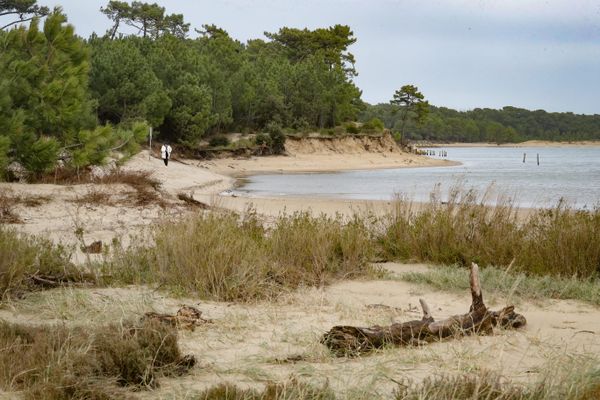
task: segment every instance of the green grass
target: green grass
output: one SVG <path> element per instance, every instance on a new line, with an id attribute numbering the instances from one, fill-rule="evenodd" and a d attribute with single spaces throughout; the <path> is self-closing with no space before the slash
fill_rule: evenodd
<path id="1" fill-rule="evenodd" d="M 313 218 L 303 213 L 280 217 L 271 229 L 266 230 L 253 213 L 240 222 L 237 215 L 229 213 L 223 214 L 199 215 L 183 222 L 161 225 L 154 231 L 152 247 L 118 251 L 106 267 L 107 271 L 118 283 L 157 284 L 179 294 L 194 294 L 202 298 L 229 301 L 247 301 L 269 298 L 301 286 L 325 285 L 337 279 L 370 275 L 374 272 L 369 263 L 373 252 L 373 244 L 366 226 L 359 220 L 344 224 L 340 217 L 334 218 L 325 217 Z"/>
<path id="2" fill-rule="evenodd" d="M 556 299 L 572 299 L 582 301 L 596 305 L 600 305 L 600 280 L 596 278 L 584 279 L 555 277 L 557 276 L 529 276 L 525 273 L 510 271 L 493 267 L 487 267 L 480 270 L 480 277 L 486 293 L 500 295 L 504 298 L 514 297 L 527 300 Z M 469 290 L 469 271 L 459 266 L 438 266 L 423 272 L 408 272 L 400 275 L 399 279 L 407 282 L 427 285 L 437 290 L 464 292 Z"/>

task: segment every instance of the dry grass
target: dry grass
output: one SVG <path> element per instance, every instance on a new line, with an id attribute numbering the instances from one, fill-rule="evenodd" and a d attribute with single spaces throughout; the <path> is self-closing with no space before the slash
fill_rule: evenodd
<path id="1" fill-rule="evenodd" d="M 183 373 L 193 366 L 193 359 L 182 357 L 178 344 L 176 331 L 162 324 L 148 322 L 141 325 L 113 325 L 91 329 L 56 326 L 31 327 L 0 322 L 0 387 L 6 391 L 24 392 L 25 398 L 38 399 L 104 399 L 125 397 L 126 393 L 115 386 L 157 387 L 159 375 L 174 375 Z"/>
<path id="2" fill-rule="evenodd" d="M 295 381 L 281 383 L 273 383 L 267 384 L 263 390 L 247 389 L 243 389 L 231 384 L 220 384 L 194 396 L 193 399 L 198 400 L 333 400 L 336 398 L 332 390 L 326 387 L 318 388 Z"/>
<path id="3" fill-rule="evenodd" d="M 12 190 L 0 189 L 0 223 L 7 224 L 17 224 L 22 223 L 22 221 L 18 214 L 14 209 L 14 207 L 20 204 L 24 205 L 26 207 L 38 207 L 50 201 L 51 197 L 36 195 L 14 195 Z"/>
<path id="4" fill-rule="evenodd" d="M 250 214 L 241 222 L 235 214 L 217 214 L 213 213 L 175 224 L 159 225 L 154 234 L 154 247 L 118 252 L 107 267 L 109 274 L 121 282 L 158 284 L 180 294 L 192 293 L 203 298 L 230 301 L 245 301 L 268 298 L 303 285 L 322 285 L 338 279 L 368 275 L 373 272 L 369 264 L 373 248 L 366 227 L 358 220 L 345 225 L 340 218 L 329 218 L 324 216 L 314 219 L 305 214 L 280 217 L 271 230 L 267 231 L 254 214 Z"/>
<path id="5" fill-rule="evenodd" d="M 18 224 L 23 222 L 14 209 L 15 203 L 12 197 L 6 192 L 2 191 L 0 194 L 0 224 Z"/>
<path id="6" fill-rule="evenodd" d="M 76 269 L 70 261 L 70 254 L 65 247 L 53 244 L 48 240 L 24 235 L 0 225 L 0 302 L 14 295 L 18 296 L 22 293 L 43 286 L 46 278 L 58 279 L 58 283 L 63 282 L 89 280 L 90 278 Z"/>
<path id="7" fill-rule="evenodd" d="M 91 188 L 87 193 L 72 200 L 72 202 L 80 205 L 89 204 L 98 206 L 99 205 L 112 206 L 116 204 L 111 198 L 110 194 L 102 190 L 95 188 Z"/>
<path id="8" fill-rule="evenodd" d="M 600 371 L 597 360 L 590 360 L 569 359 L 561 361 L 561 365 L 550 365 L 546 366 L 539 380 L 533 384 L 519 385 L 504 379 L 499 375 L 493 372 L 485 370 L 476 373 L 453 376 L 433 376 L 416 385 L 402 384 L 396 392 L 395 400 L 543 400 L 591 400 L 600 398 Z"/>
<path id="9" fill-rule="evenodd" d="M 487 206 L 476 192 L 454 189 L 450 194 L 448 202 L 443 204 L 436 198 L 417 211 L 411 202 L 401 198 L 396 201 L 395 212 L 382 221 L 384 233 L 378 237 L 383 257 L 389 259 L 414 260 L 439 264 L 452 264 L 467 265 L 471 262 L 487 265 L 506 266 L 514 262 L 515 268 L 521 271 L 540 275 L 547 274 L 571 277 L 588 278 L 600 274 L 600 209 L 585 211 L 571 209 L 561 202 L 551 210 L 539 209 L 522 221 L 509 200 L 494 206 Z"/>
<path id="10" fill-rule="evenodd" d="M 424 400 L 428 399 L 445 400 L 524 400 L 527 398 L 523 389 L 505 382 L 499 375 L 487 371 L 483 371 L 478 374 L 454 376 L 430 377 L 426 378 L 421 384 L 411 387 L 408 385 L 402 386 L 396 391 L 395 400 Z"/>

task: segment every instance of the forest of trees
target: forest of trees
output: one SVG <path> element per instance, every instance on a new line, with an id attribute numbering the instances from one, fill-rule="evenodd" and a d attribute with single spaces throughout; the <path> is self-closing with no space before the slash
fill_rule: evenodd
<path id="1" fill-rule="evenodd" d="M 226 31 L 213 25 L 204 25 L 193 39 L 189 37 L 190 26 L 180 14 L 166 14 L 164 7 L 140 2 L 109 1 L 100 11 L 113 23 L 106 34 L 85 39 L 78 37 L 60 8 L 53 10 L 38 6 L 36 0 L 0 0 L 0 16 L 14 17 L 0 33 L 0 172 L 12 161 L 17 161 L 34 174 L 40 175 L 54 168 L 59 159 L 68 167 L 76 168 L 101 162 L 112 149 L 132 153 L 146 137 L 149 125 L 155 128 L 161 139 L 192 146 L 207 136 L 230 131 L 272 131 L 283 128 L 307 130 L 332 127 L 356 118 L 362 106 L 361 93 L 353 82 L 355 75 L 354 58 L 347 48 L 357 40 L 348 26 L 339 25 L 315 30 L 283 28 L 273 33 L 265 33 L 266 39 L 256 39 L 243 43 L 231 38 Z M 137 33 L 123 34 L 122 27 Z"/>
<path id="2" fill-rule="evenodd" d="M 359 119 L 380 130 L 378 118 L 393 132 L 405 132 L 405 139 L 508 142 L 529 139 L 599 139 L 600 117 L 530 111 L 507 107 L 501 110 L 479 109 L 463 112 L 429 106 L 424 97 L 403 96 L 418 88 L 407 85 L 397 92 L 391 104 L 369 105 L 362 102 L 361 92 L 355 84 L 355 59 L 348 49 L 357 40 L 349 26 L 340 25 L 312 30 L 283 27 L 277 32 L 265 33 L 265 39 L 255 39 L 242 43 L 217 26 L 205 24 L 190 36 L 191 27 L 182 14 L 167 14 L 165 8 L 154 3 L 110 1 L 97 12 L 111 21 L 108 31 L 85 38 L 78 37 L 60 7 L 51 11 L 34 0 L 0 0 L 0 170 L 0 179 L 5 178 L 7 166 L 15 160 L 34 176 L 41 176 L 57 166 L 76 169 L 103 162 L 113 149 L 125 155 L 138 151 L 151 126 L 161 139 L 192 147 L 223 132 L 267 132 L 281 135 L 282 130 L 340 132 L 336 127 L 345 124 L 348 133 L 358 132 L 355 125 L 346 123 Z M 278 143 L 277 148 L 282 148 L 280 139 L 267 139 L 262 135 L 261 143 Z"/>
<path id="3" fill-rule="evenodd" d="M 429 106 L 429 113 L 422 123 L 409 119 L 406 124 L 405 135 L 407 140 L 422 140 L 440 142 L 485 142 L 502 143 L 519 142 L 531 140 L 570 141 L 585 140 L 600 140 L 600 115 L 579 115 L 571 113 L 550 113 L 542 110 L 530 111 L 525 109 L 507 106 L 501 109 L 478 108 L 468 111 L 458 111 L 443 107 Z M 402 114 L 397 111 L 397 107 L 391 104 L 367 105 L 360 117 L 360 121 L 369 121 L 376 117 L 385 123 L 386 128 L 399 133 L 403 124 Z"/>

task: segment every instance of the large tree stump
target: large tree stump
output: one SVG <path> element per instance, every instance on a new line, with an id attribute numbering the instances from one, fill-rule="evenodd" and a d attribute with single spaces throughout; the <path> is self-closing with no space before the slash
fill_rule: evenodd
<path id="1" fill-rule="evenodd" d="M 366 328 L 350 326 L 336 326 L 322 336 L 321 342 L 339 356 L 360 354 L 388 345 L 404 346 L 409 345 L 418 345 L 440 340 L 450 337 L 464 336 L 474 334 L 491 334 L 494 327 L 511 328 L 516 328 L 526 325 L 526 320 L 524 316 L 514 312 L 514 306 L 509 306 L 497 311 L 488 310 L 484 303 L 479 278 L 479 270 L 477 264 L 472 263 L 470 275 L 472 302 L 468 313 L 454 316 L 440 321 L 435 321 L 426 302 L 422 299 L 419 300 L 423 311 L 423 319 L 400 323 L 396 323 L 386 327 L 376 326 Z"/>

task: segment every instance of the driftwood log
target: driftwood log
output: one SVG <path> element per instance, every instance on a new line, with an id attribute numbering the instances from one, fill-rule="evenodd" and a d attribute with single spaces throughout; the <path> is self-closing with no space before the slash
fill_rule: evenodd
<path id="1" fill-rule="evenodd" d="M 155 320 L 167 325 L 172 326 L 178 329 L 183 329 L 194 330 L 196 326 L 198 326 L 213 322 L 209 319 L 202 318 L 202 312 L 194 307 L 184 305 L 179 309 L 175 315 L 163 314 L 152 312 L 148 312 L 144 315 L 143 320 Z"/>
<path id="2" fill-rule="evenodd" d="M 515 306 L 508 306 L 498 311 L 491 311 L 484 304 L 479 276 L 479 269 L 476 263 L 472 263 L 470 274 L 470 283 L 472 302 L 468 313 L 451 317 L 440 321 L 435 321 L 426 302 L 422 299 L 419 300 L 423 311 L 423 319 L 400 323 L 396 323 L 386 327 L 376 326 L 365 328 L 350 326 L 336 326 L 322 336 L 321 342 L 327 346 L 332 352 L 339 356 L 356 355 L 389 345 L 403 346 L 410 345 L 419 345 L 441 340 L 445 338 L 463 336 L 474 334 L 491 334 L 494 327 L 509 328 L 518 328 L 527 324 L 524 316 L 513 311 Z"/>

